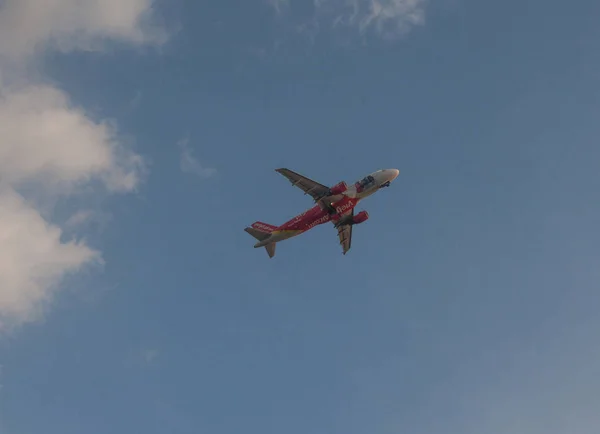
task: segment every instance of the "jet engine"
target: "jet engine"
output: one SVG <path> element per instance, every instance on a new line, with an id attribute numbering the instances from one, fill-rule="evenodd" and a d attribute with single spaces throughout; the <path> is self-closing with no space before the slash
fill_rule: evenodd
<path id="1" fill-rule="evenodd" d="M 362 223 L 366 221 L 369 217 L 367 211 L 362 211 L 357 214 L 353 216 L 348 215 L 344 216 L 337 221 L 334 225 L 336 228 L 340 226 L 347 225 L 353 225 Z"/>
<path id="2" fill-rule="evenodd" d="M 341 194 L 347 191 L 347 184 L 343 181 L 341 181 L 341 182 L 334 186 L 330 189 L 330 195 L 333 196 Z"/>
<path id="3" fill-rule="evenodd" d="M 362 211 L 357 214 L 353 216 L 352 223 L 353 224 L 359 224 L 365 222 L 369 217 L 367 212 L 366 211 Z"/>

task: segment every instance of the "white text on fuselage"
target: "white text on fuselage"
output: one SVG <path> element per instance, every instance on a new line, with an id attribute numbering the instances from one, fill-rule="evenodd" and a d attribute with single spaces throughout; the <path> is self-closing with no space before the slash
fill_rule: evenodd
<path id="1" fill-rule="evenodd" d="M 307 229 L 310 229 L 317 225 L 324 223 L 328 221 L 329 221 L 330 217 L 329 215 L 324 215 L 324 216 L 312 222 L 307 225 Z"/>
<path id="2" fill-rule="evenodd" d="M 259 230 L 265 232 L 269 233 L 272 232 L 273 228 L 265 225 L 261 223 L 255 223 L 253 226 L 254 228 Z"/>
<path id="3" fill-rule="evenodd" d="M 335 208 L 338 214 L 342 214 L 343 213 L 349 209 L 350 209 L 355 205 L 351 202 L 349 202 Z"/>

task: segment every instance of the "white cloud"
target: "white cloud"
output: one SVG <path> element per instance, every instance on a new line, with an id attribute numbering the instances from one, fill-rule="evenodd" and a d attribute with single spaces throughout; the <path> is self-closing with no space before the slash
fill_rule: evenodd
<path id="1" fill-rule="evenodd" d="M 361 34 L 373 31 L 379 36 L 385 39 L 394 39 L 404 34 L 417 25 L 423 24 L 425 19 L 425 0 L 313 0 L 316 22 L 323 23 L 328 23 L 335 28 L 344 26 L 355 29 Z M 269 0 L 268 3 L 281 15 L 285 10 L 289 11 L 292 0 Z"/>
<path id="2" fill-rule="evenodd" d="M 0 7 L 0 53 L 12 56 L 30 55 L 37 51 L 48 48 L 66 51 L 79 49 L 88 50 L 100 49 L 108 40 L 133 44 L 152 43 L 160 43 L 165 41 L 167 34 L 158 27 L 153 25 L 151 19 L 153 0 L 4 0 Z"/>
<path id="3" fill-rule="evenodd" d="M 198 175 L 204 178 L 208 178 L 216 174 L 216 169 L 203 166 L 196 158 L 193 154 L 192 150 L 189 146 L 189 139 L 182 139 L 178 144 L 181 150 L 180 161 L 180 166 L 181 170 L 185 173 L 189 173 Z"/>
<path id="4" fill-rule="evenodd" d="M 0 191 L 0 318 L 4 324 L 12 324 L 35 319 L 56 290 L 57 285 L 65 274 L 79 270 L 82 266 L 101 260 L 100 253 L 90 248 L 83 243 L 74 241 L 65 242 L 61 241 L 61 229 L 46 222 L 36 210 L 10 188 L 4 187 Z"/>
<path id="5" fill-rule="evenodd" d="M 128 148 L 119 136 L 114 122 L 94 119 L 82 108 L 72 103 L 68 95 L 56 86 L 41 84 L 43 73 L 31 68 L 46 50 L 88 50 L 104 48 L 107 42 L 121 42 L 136 46 L 163 42 L 165 33 L 151 24 L 152 0 L 0 0 L 0 320 L 5 327 L 37 319 L 59 288 L 65 276 L 90 264 L 102 262 L 101 254 L 81 241 L 66 241 L 61 227 L 47 221 L 33 203 L 29 202 L 22 194 L 47 198 L 57 194 L 66 195 L 97 184 L 91 181 L 100 181 L 109 192 L 131 192 L 137 188 L 144 172 L 143 158 Z M 74 228 L 93 216 L 83 211 L 71 217 L 64 227 Z"/>
<path id="6" fill-rule="evenodd" d="M 95 177 L 101 178 L 109 189 L 116 191 L 129 191 L 135 188 L 139 180 L 142 159 L 120 145 L 114 128 L 106 122 L 97 123 L 87 116 L 82 109 L 72 106 L 64 93 L 54 87 L 39 85 L 30 85 L 24 89 L 16 91 L 7 90 L 0 94 L 0 172 L 4 181 L 14 184 L 35 178 L 54 185 L 68 186 L 89 180 Z"/>

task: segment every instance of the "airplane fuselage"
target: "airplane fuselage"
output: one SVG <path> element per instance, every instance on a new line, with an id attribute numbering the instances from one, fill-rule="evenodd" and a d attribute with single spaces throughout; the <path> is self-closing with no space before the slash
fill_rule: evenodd
<path id="1" fill-rule="evenodd" d="M 256 243 L 254 247 L 263 247 L 270 243 L 276 243 L 299 235 L 317 226 L 330 222 L 336 223 L 346 215 L 351 213 L 360 201 L 373 194 L 381 188 L 386 187 L 399 175 L 397 169 L 386 169 L 372 173 L 361 180 L 351 185 L 342 193 L 331 196 L 326 199 L 327 203 L 320 202 L 271 231 L 270 237 Z"/>
<path id="2" fill-rule="evenodd" d="M 273 231 L 268 239 L 262 242 L 257 243 L 256 247 L 260 247 L 271 242 L 278 242 L 301 234 L 317 226 L 331 221 L 335 221 L 339 219 L 340 215 L 353 209 L 359 202 L 360 198 L 352 198 L 345 196 L 336 202 L 330 203 L 338 213 L 332 215 L 327 209 L 323 209 L 320 205 L 316 205 L 286 222 Z"/>

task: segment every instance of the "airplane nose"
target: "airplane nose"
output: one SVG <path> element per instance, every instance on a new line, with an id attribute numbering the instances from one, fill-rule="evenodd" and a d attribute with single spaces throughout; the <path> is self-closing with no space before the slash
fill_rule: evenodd
<path id="1" fill-rule="evenodd" d="M 380 171 L 380 175 L 381 174 L 379 178 L 381 181 L 380 187 L 388 187 L 392 181 L 396 179 L 396 178 L 399 174 L 399 170 L 395 169 L 384 169 Z"/>
<path id="2" fill-rule="evenodd" d="M 388 172 L 390 177 L 390 181 L 392 181 L 397 178 L 397 177 L 399 174 L 399 170 L 397 169 L 388 169 L 387 172 Z"/>

